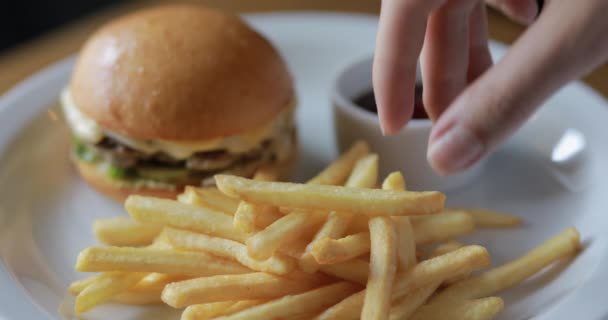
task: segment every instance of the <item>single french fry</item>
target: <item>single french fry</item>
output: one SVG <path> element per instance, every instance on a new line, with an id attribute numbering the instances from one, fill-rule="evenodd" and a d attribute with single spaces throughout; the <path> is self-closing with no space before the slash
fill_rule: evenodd
<path id="1" fill-rule="evenodd" d="M 412 225 L 411 226 L 410 218 L 406 216 L 400 216 L 398 217 L 393 217 L 396 223 L 398 242 L 398 257 L 399 261 L 398 270 L 404 270 L 410 268 L 417 263 L 415 237 Z M 403 175 L 399 172 L 392 172 L 383 180 L 382 188 L 386 190 L 406 190 L 406 184 Z"/>
<path id="2" fill-rule="evenodd" d="M 159 304 L 163 303 L 161 299 L 161 295 L 162 291 L 167 284 L 172 282 L 185 280 L 189 278 L 189 277 L 181 275 L 156 273 L 149 273 L 142 278 L 136 285 L 130 288 L 130 289 L 112 297 L 111 302 L 134 305 Z"/>
<path id="3" fill-rule="evenodd" d="M 215 187 L 207 187 L 203 188 L 190 186 L 186 186 L 185 191 L 176 198 L 179 202 L 222 212 L 229 215 L 233 215 L 238 207 L 239 201 L 233 198 L 227 196 L 222 193 Z"/>
<path id="4" fill-rule="evenodd" d="M 136 195 L 130 195 L 125 202 L 125 208 L 133 218 L 139 221 L 146 222 L 157 223 L 177 228 L 190 230 L 204 233 L 241 242 L 246 240 L 247 234 L 241 232 L 233 227 L 231 216 L 223 213 L 200 207 L 197 207 L 171 200 L 140 196 Z"/>
<path id="5" fill-rule="evenodd" d="M 161 296 L 162 288 L 147 291 L 133 290 L 128 290 L 124 292 L 118 294 L 111 298 L 109 302 L 132 305 L 140 305 L 161 304 L 163 303 L 160 297 Z"/>
<path id="6" fill-rule="evenodd" d="M 365 294 L 366 290 L 362 290 L 345 298 L 339 302 L 328 308 L 320 314 L 313 318 L 315 320 L 359 320 L 361 317 L 361 307 Z"/>
<path id="7" fill-rule="evenodd" d="M 249 238 L 246 242 L 249 255 L 256 259 L 266 259 L 272 256 L 279 248 L 288 244 L 296 240 L 316 225 L 320 223 L 322 218 L 321 216 L 302 211 L 294 211 L 276 221 L 266 228 L 258 232 Z"/>
<path id="8" fill-rule="evenodd" d="M 245 201 L 241 201 L 236 211 L 234 216 L 233 223 L 234 227 L 239 230 L 246 233 L 253 233 L 256 229 L 255 221 L 256 215 L 256 205 Z"/>
<path id="9" fill-rule="evenodd" d="M 309 242 L 309 240 L 305 239 L 305 236 L 302 237 L 284 246 L 279 248 L 278 251 L 280 253 L 288 256 L 295 259 L 299 259 L 303 254 L 305 251 L 305 249 Z"/>
<path id="10" fill-rule="evenodd" d="M 422 261 L 410 269 L 397 274 L 392 293 L 392 300 L 395 301 L 419 288 L 442 282 L 443 280 L 458 274 L 468 273 L 472 270 L 477 270 L 486 267 L 490 264 L 489 254 L 485 248 L 478 246 L 467 246 L 441 256 L 427 260 Z M 353 295 L 327 310 L 324 314 L 320 315 L 318 319 L 353 319 L 348 315 L 360 315 L 367 290 L 364 290 Z"/>
<path id="11" fill-rule="evenodd" d="M 495 294 L 512 287 L 516 285 L 557 261 L 571 256 L 579 250 L 580 246 L 580 237 L 578 231 L 573 228 L 569 228 L 522 256 L 510 262 L 453 285 L 447 288 L 438 295 L 432 299 L 432 304 L 436 301 L 442 301 L 458 299 L 474 299 Z"/>
<path id="12" fill-rule="evenodd" d="M 357 234 L 351 235 L 338 239 L 325 238 L 317 241 L 313 244 L 311 252 L 318 264 L 333 264 L 353 259 L 370 251 L 370 232 L 363 232 Z"/>
<path id="13" fill-rule="evenodd" d="M 390 311 L 392 289 L 397 269 L 397 238 L 395 221 L 388 217 L 373 217 L 369 222 L 371 244 L 370 261 L 370 271 L 368 279 L 362 313 L 361 320 L 383 319 L 387 319 Z"/>
<path id="14" fill-rule="evenodd" d="M 520 217 L 510 214 L 486 209 L 479 208 L 475 209 L 455 209 L 466 212 L 471 215 L 474 220 L 477 227 L 488 228 L 506 228 L 513 227 L 521 225 L 523 221 Z M 453 211 L 451 210 L 445 210 L 448 211 Z"/>
<path id="15" fill-rule="evenodd" d="M 435 283 L 416 289 L 398 299 L 394 301 L 390 310 L 389 316 L 389 320 L 396 320 L 409 319 L 419 307 L 423 305 L 435 291 L 436 291 L 440 284 L 440 282 L 435 282 Z"/>
<path id="16" fill-rule="evenodd" d="M 163 225 L 152 223 L 144 223 L 134 220 L 129 217 L 117 216 L 119 217 L 115 217 L 95 220 L 93 224 L 93 231 L 99 241 L 108 245 L 123 246 L 142 246 L 151 244 L 156 236 L 160 233 Z"/>
<path id="17" fill-rule="evenodd" d="M 463 247 L 465 245 L 455 240 L 449 240 L 439 245 L 432 251 L 428 257 L 429 258 L 437 257 L 456 250 Z"/>
<path id="18" fill-rule="evenodd" d="M 441 244 L 434 249 L 427 258 L 431 258 L 439 256 L 456 250 L 460 248 L 464 247 L 464 244 L 454 240 L 450 240 Z M 461 281 L 469 277 L 471 273 L 462 273 L 449 278 L 448 278 L 443 281 L 442 286 L 450 285 L 457 282 Z"/>
<path id="19" fill-rule="evenodd" d="M 440 212 L 443 208 L 445 197 L 442 193 L 434 191 L 420 192 L 397 191 L 376 189 L 364 189 L 327 185 L 317 185 L 276 182 L 270 182 L 256 181 L 240 177 L 219 174 L 215 176 L 216 183 L 221 191 L 233 197 L 239 197 L 243 200 L 260 204 L 317 210 L 332 210 L 367 215 L 425 215 Z"/>
<path id="20" fill-rule="evenodd" d="M 180 275 L 176 275 L 156 273 L 150 273 L 146 275 L 133 287 L 128 291 L 133 291 L 133 293 L 145 292 L 147 291 L 154 292 L 154 291 L 158 292 L 158 301 L 160 301 L 160 293 L 165 285 L 171 282 L 184 280 L 188 278 L 188 277 Z M 69 287 L 69 292 L 74 295 L 78 295 L 84 288 L 97 281 L 108 276 L 111 272 L 100 274 L 72 282 Z M 133 300 L 138 299 L 134 297 Z M 131 299 L 130 297 L 126 299 Z"/>
<path id="21" fill-rule="evenodd" d="M 263 300 L 244 300 L 242 301 L 232 301 L 208 303 L 189 306 L 182 312 L 181 320 L 200 320 L 213 319 L 219 316 L 229 315 L 240 311 L 266 302 Z"/>
<path id="22" fill-rule="evenodd" d="M 369 263 L 362 259 L 355 259 L 335 264 L 327 265 L 322 265 L 319 270 L 326 274 L 330 275 L 364 285 L 367 283 L 368 276 L 369 272 Z"/>
<path id="23" fill-rule="evenodd" d="M 218 316 L 224 315 L 224 311 L 232 306 L 238 302 L 229 300 L 227 301 L 223 301 L 197 304 L 191 305 L 184 309 L 181 316 L 180 320 L 194 320 L 211 319 Z"/>
<path id="24" fill-rule="evenodd" d="M 139 273 L 112 272 L 104 275 L 84 288 L 78 295 L 75 302 L 75 314 L 80 315 L 90 310 L 96 306 L 109 301 L 114 296 L 134 286 L 143 278 L 145 274 Z"/>
<path id="25" fill-rule="evenodd" d="M 367 232 L 368 230 L 368 224 L 370 216 L 360 215 L 352 215 L 349 227 L 346 233 L 344 234 L 353 234 L 363 232 Z M 418 216 L 421 217 L 426 217 L 424 216 Z M 410 219 L 412 218 L 414 217 L 410 217 Z"/>
<path id="26" fill-rule="evenodd" d="M 372 188 L 376 185 L 378 178 L 378 174 L 379 158 L 377 154 L 369 154 L 364 157 L 360 158 L 356 163 L 346 182 L 345 181 L 345 186 L 349 187 L 364 188 Z"/>
<path id="27" fill-rule="evenodd" d="M 147 290 L 151 288 L 163 287 L 167 284 L 172 282 L 185 280 L 191 277 L 177 274 L 157 273 L 153 272 L 154 273 L 149 273 L 139 282 L 137 284 L 132 290 Z"/>
<path id="28" fill-rule="evenodd" d="M 71 283 L 68 289 L 69 292 L 74 295 L 77 295 L 86 288 L 86 287 L 104 277 L 104 274 L 99 274 L 94 276 L 93 276 L 82 279 L 77 280 Z"/>
<path id="29" fill-rule="evenodd" d="M 297 281 L 265 273 L 250 273 L 239 275 L 221 275 L 209 277 L 197 278 L 168 284 L 163 291 L 162 296 L 162 300 L 169 305 L 176 308 L 184 307 L 189 305 L 212 302 L 234 300 L 273 299 L 286 295 L 300 293 L 314 288 L 319 286 L 319 282 Z"/>
<path id="30" fill-rule="evenodd" d="M 412 222 L 414 231 L 415 240 L 416 244 L 420 245 L 450 240 L 456 237 L 468 234 L 474 231 L 475 225 L 473 218 L 468 213 L 461 211 L 454 211 L 452 212 L 433 215 Z"/>
<path id="31" fill-rule="evenodd" d="M 369 153 L 369 145 L 363 141 L 357 141 L 343 154 L 335 161 L 308 182 L 309 184 L 332 185 L 340 185 L 344 183 L 358 160 Z"/>
<path id="32" fill-rule="evenodd" d="M 389 190 L 407 190 L 407 188 L 405 180 L 403 176 L 400 171 L 394 171 L 396 172 L 391 172 L 385 179 L 382 184 L 382 189 Z"/>
<path id="33" fill-rule="evenodd" d="M 165 232 L 170 242 L 177 248 L 204 251 L 213 255 L 234 260 L 253 270 L 283 275 L 288 273 L 293 270 L 296 264 L 294 259 L 278 253 L 264 260 L 258 260 L 254 259 L 249 256 L 245 245 L 235 241 L 230 240 L 187 231 L 170 228 L 166 228 Z"/>
<path id="34" fill-rule="evenodd" d="M 481 299 L 440 304 L 431 304 L 421 307 L 412 315 L 411 320 L 433 320 L 456 319 L 479 320 L 490 320 L 497 316 L 504 308 L 504 303 L 502 299 L 497 297 L 488 297 Z"/>
<path id="35" fill-rule="evenodd" d="M 335 239 L 343 236 L 348 228 L 353 215 L 332 211 L 325 222 L 318 231 L 313 239 L 306 249 L 299 261 L 301 269 L 307 272 L 317 272 L 319 265 L 312 252 L 313 248 L 317 242 L 326 238 Z M 346 187 L 363 188 L 373 188 L 377 182 L 378 172 L 378 154 L 370 154 L 358 160 L 349 177 L 345 185 Z"/>
<path id="36" fill-rule="evenodd" d="M 319 288 L 295 295 L 289 295 L 242 311 L 228 316 L 217 318 L 224 320 L 257 319 L 291 319 L 305 316 L 310 317 L 341 300 L 359 289 L 360 287 L 348 282 L 341 282 Z"/>
<path id="37" fill-rule="evenodd" d="M 80 252 L 75 269 L 82 272 L 117 271 L 136 272 L 152 272 L 199 276 L 207 276 L 221 274 L 235 274 L 252 272 L 251 270 L 237 263 L 227 260 L 217 258 L 202 252 L 185 252 L 168 249 L 144 248 L 116 247 L 90 247 Z"/>

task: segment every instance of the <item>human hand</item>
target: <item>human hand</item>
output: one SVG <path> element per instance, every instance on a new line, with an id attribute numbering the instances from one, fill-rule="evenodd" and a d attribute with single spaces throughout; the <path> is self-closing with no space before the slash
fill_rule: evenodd
<path id="1" fill-rule="evenodd" d="M 440 174 L 450 174 L 467 168 L 483 157 L 521 125 L 547 97 L 569 81 L 583 76 L 608 59 L 608 0 L 547 0 L 541 15 L 534 21 L 539 9 L 535 0 L 493 0 L 488 2 L 520 22 L 534 22 L 513 46 L 499 63 L 493 66 L 488 48 L 487 20 L 484 3 L 478 0 L 383 0 L 374 63 L 373 79 L 381 126 L 385 134 L 396 133 L 412 116 L 417 61 L 420 57 L 424 88 L 423 97 L 426 110 L 434 124 L 430 138 L 427 157 L 432 167 Z"/>

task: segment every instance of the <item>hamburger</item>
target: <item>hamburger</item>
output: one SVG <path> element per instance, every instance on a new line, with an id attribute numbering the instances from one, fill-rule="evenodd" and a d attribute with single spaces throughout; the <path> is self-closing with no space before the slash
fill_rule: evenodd
<path id="1" fill-rule="evenodd" d="M 288 173 L 296 153 L 296 137 L 293 118 L 295 99 L 291 76 L 283 59 L 265 38 L 253 30 L 237 16 L 194 5 L 175 5 L 143 10 L 111 21 L 93 34 L 83 46 L 68 85 L 61 95 L 61 104 L 73 138 L 72 159 L 83 178 L 92 186 L 119 201 L 133 193 L 173 198 L 188 185 L 206 186 L 213 183 L 214 174 L 227 173 L 250 177 L 262 166 L 274 166 L 283 175 Z"/>

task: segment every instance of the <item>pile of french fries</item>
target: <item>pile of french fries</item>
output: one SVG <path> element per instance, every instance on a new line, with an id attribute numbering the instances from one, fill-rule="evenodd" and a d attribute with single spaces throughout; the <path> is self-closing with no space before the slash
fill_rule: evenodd
<path id="1" fill-rule="evenodd" d="M 404 177 L 398 172 L 389 174 L 378 187 L 378 158 L 364 142 L 357 142 L 338 159 L 306 184 L 277 182 L 272 168 L 261 169 L 253 179 L 224 175 L 216 175 L 217 188 L 187 188 L 177 201 L 133 195 L 126 200 L 125 207 L 130 216 L 99 220 L 94 223 L 94 234 L 107 246 L 89 247 L 79 254 L 76 265 L 77 271 L 102 273 L 72 283 L 68 291 L 75 295 L 75 313 L 81 314 L 103 303 L 144 304 L 164 303 L 175 308 L 184 308 L 181 318 L 185 320 L 224 319 L 492 319 L 504 308 L 503 300 L 495 295 L 518 284 L 556 262 L 573 256 L 580 248 L 579 234 L 575 229 L 569 228 L 523 256 L 501 266 L 477 273 L 490 265 L 490 257 L 484 246 L 459 244 L 455 239 L 479 228 L 514 227 L 522 222 L 517 216 L 480 209 L 444 209 L 444 195 L 438 192 L 407 192 Z"/>

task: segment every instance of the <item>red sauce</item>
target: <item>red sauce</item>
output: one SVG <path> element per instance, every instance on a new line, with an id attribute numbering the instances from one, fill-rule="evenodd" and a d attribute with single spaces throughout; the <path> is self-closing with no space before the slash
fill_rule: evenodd
<path id="1" fill-rule="evenodd" d="M 373 90 L 371 89 L 365 92 L 354 99 L 354 103 L 358 106 L 367 111 L 377 114 L 377 107 Z M 416 85 L 415 89 L 414 106 L 414 110 L 412 118 L 417 119 L 427 119 L 429 118 L 424 108 L 422 97 L 422 85 Z"/>

